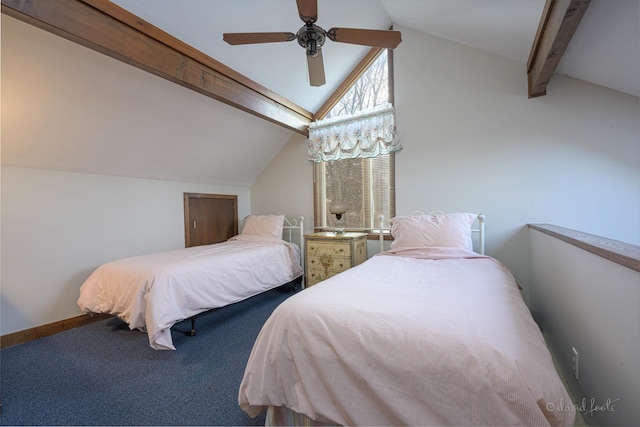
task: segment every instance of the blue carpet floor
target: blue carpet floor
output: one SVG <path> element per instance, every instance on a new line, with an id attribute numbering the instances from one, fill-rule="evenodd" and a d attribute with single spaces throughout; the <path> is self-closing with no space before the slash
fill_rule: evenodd
<path id="1" fill-rule="evenodd" d="M 2 402 L 1 425 L 264 425 L 264 413 L 252 419 L 238 407 L 237 399 L 239 386 L 249 354 L 260 329 L 275 307 L 294 293 L 290 284 L 239 303 L 202 314 L 197 319 L 197 335 L 190 338 L 183 333 L 191 328 L 188 320 L 172 327 L 172 336 L 176 351 L 156 351 L 149 347 L 147 335 L 137 331 L 130 331 L 125 323 L 116 318 L 109 319 L 13 347 L 1 351 L 0 397 Z"/>

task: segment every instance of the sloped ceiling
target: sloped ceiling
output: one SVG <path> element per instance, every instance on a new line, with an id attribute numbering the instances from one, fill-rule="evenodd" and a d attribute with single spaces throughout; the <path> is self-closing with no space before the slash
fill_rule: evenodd
<path id="1" fill-rule="evenodd" d="M 112 0 L 117 4 L 229 66 L 235 70 L 312 112 L 316 112 L 366 52 L 368 48 L 328 41 L 323 49 L 328 84 L 319 88 L 309 87 L 304 50 L 295 42 L 237 46 L 228 46 L 222 39 L 222 32 L 296 31 L 302 26 L 294 0 L 218 0 L 214 1 L 192 0 L 171 1 L 143 0 Z M 470 46 L 521 62 L 527 62 L 546 0 L 318 0 L 318 23 L 322 28 L 347 27 L 385 29 L 394 24 Z M 640 96 L 640 2 L 636 0 L 593 0 L 559 65 L 557 72 L 636 96 Z"/>
<path id="2" fill-rule="evenodd" d="M 526 64 L 546 0 L 382 0 L 392 22 L 396 24 L 503 56 Z M 636 96 L 640 96 L 640 0 L 592 0 L 555 72 Z"/>
<path id="3" fill-rule="evenodd" d="M 640 0 L 618 0 L 610 1 L 596 0 L 592 1 L 556 71 L 563 74 L 635 96 L 640 96 Z"/>
<path id="4" fill-rule="evenodd" d="M 311 87 L 308 81 L 305 51 L 296 41 L 253 45 L 230 46 L 221 39 L 224 32 L 296 32 L 303 24 L 298 15 L 295 0 L 223 0 L 209 1 L 193 0 L 171 1 L 143 0 L 114 0 L 115 3 L 235 70 L 311 112 L 315 112 L 339 85 L 368 51 L 367 47 L 327 41 L 323 48 L 323 54 L 327 84 L 321 87 Z M 391 21 L 382 3 L 377 0 L 320 0 L 318 4 L 318 24 L 326 30 L 332 27 L 347 27 L 381 29 L 389 29 Z"/>
<path id="5" fill-rule="evenodd" d="M 292 137 L 293 132 L 136 68 L 2 14 L 2 165 L 62 171 L 233 186 L 249 186 Z"/>
<path id="6" fill-rule="evenodd" d="M 43 52 L 31 65 L 17 66 L 4 60 L 21 57 L 19 45 L 3 37 L 2 62 L 2 164 L 170 180 L 238 185 L 250 185 L 278 152 L 295 134 L 291 131 L 196 94 L 180 98 L 186 104 L 166 106 L 166 117 L 144 117 L 145 106 L 135 94 L 123 94 L 121 106 L 94 105 L 98 111 L 79 111 L 72 118 L 69 111 L 51 105 L 47 112 L 34 100 L 48 92 L 34 83 L 41 76 L 25 74 L 25 70 L 37 70 L 48 56 Z M 308 84 L 304 51 L 296 42 L 238 46 L 229 46 L 221 40 L 224 32 L 295 31 L 302 26 L 294 0 L 113 0 L 120 6 L 274 92 L 313 113 L 323 104 L 369 49 L 365 47 L 327 41 L 323 49 L 327 84 L 317 89 Z M 324 28 L 347 27 L 386 29 L 392 24 L 464 44 L 521 62 L 525 74 L 527 61 L 546 0 L 319 0 L 318 24 Z M 635 96 L 639 96 L 640 72 L 640 0 L 593 0 L 590 5 L 556 71 Z M 50 120 L 60 119 L 60 123 L 84 123 L 78 128 L 59 126 L 47 129 L 38 128 L 36 114 L 49 115 Z M 98 81 L 86 81 L 86 94 L 102 86 L 106 100 L 113 91 Z M 155 90 L 171 92 L 185 90 L 163 80 Z M 25 42 L 37 48 L 37 40 L 44 32 L 34 28 Z M 20 119 L 7 115 L 20 109 L 5 107 L 18 104 L 30 112 Z M 105 57 L 96 61 L 117 69 L 126 65 Z M 68 75 L 75 65 L 72 55 L 61 72 Z M 82 97 L 82 92 L 70 88 L 67 97 Z M 191 123 L 201 123 L 198 135 L 193 135 Z M 118 130 L 105 117 L 118 117 Z M 51 58 L 56 67 L 66 63 Z M 2 23 L 14 22 L 3 14 Z M 101 116 L 106 108 L 112 108 L 107 116 Z M 123 115 L 118 112 L 119 107 L 128 111 Z M 65 50 L 69 42 L 60 40 Z"/>

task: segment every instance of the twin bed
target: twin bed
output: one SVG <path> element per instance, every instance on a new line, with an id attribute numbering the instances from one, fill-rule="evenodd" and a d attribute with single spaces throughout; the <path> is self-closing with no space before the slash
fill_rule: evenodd
<path id="1" fill-rule="evenodd" d="M 534 425 L 573 426 L 575 414 L 571 409 L 571 399 L 557 373 L 541 333 L 525 305 L 513 276 L 503 264 L 484 254 L 484 216 L 463 213 L 398 216 L 391 220 L 392 241 L 389 250 L 383 251 L 363 263 L 288 298 L 270 316 L 256 340 L 240 385 L 238 397 L 239 406 L 252 417 L 267 409 L 267 424 L 416 425 Z M 172 324 L 206 310 L 227 305 L 292 281 L 302 275 L 303 226 L 300 218 L 300 247 L 282 240 L 284 216 L 247 216 L 242 233 L 223 243 L 125 259 L 100 266 L 84 283 L 78 303 L 83 311 L 109 313 L 119 316 L 131 327 L 147 331 L 153 349 L 174 349 L 170 332 Z M 473 252 L 472 233 L 475 222 L 479 231 L 478 252 Z"/>
<path id="2" fill-rule="evenodd" d="M 292 241 L 292 231 L 297 230 L 301 241 L 303 234 L 303 218 L 290 222 L 282 215 L 251 215 L 245 218 L 242 233 L 224 242 L 211 245 L 198 246 L 112 261 L 97 268 L 81 286 L 78 304 L 82 311 L 88 313 L 108 313 L 119 317 L 127 323 L 131 329 L 139 329 L 148 333 L 150 347 L 159 350 L 175 350 L 170 329 L 176 322 L 192 318 L 199 313 L 231 304 L 293 281 L 302 276 L 300 246 L 282 239 L 284 232 Z"/>
<path id="3" fill-rule="evenodd" d="M 472 250 L 471 229 L 477 214 L 439 214 L 392 218 L 391 234 L 395 237 L 390 248 L 359 265 L 290 297 L 277 308 L 265 324 L 254 345 L 239 390 L 239 404 L 251 417 L 268 408 L 267 424 L 415 425 L 538 425 L 573 426 L 575 414 L 571 409 L 571 399 L 557 373 L 541 333 L 524 303 L 517 284 L 508 269 L 496 260 Z"/>

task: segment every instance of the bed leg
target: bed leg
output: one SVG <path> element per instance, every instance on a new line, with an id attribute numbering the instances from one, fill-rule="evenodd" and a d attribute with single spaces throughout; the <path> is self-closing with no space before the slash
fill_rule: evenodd
<path id="1" fill-rule="evenodd" d="M 196 332 L 195 327 L 195 316 L 193 316 L 190 318 L 191 322 L 191 330 L 184 333 L 188 336 L 195 336 Z"/>

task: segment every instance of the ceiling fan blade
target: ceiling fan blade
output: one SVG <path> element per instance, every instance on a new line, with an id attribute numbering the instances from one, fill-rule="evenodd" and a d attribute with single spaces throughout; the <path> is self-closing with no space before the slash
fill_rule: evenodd
<path id="1" fill-rule="evenodd" d="M 323 62 L 322 51 L 318 49 L 316 56 L 307 55 L 307 59 L 309 75 L 309 78 L 311 86 L 321 86 L 326 83 L 325 78 L 324 66 Z"/>
<path id="2" fill-rule="evenodd" d="M 332 28 L 327 31 L 327 37 L 334 41 L 338 42 L 362 45 L 375 47 L 395 49 L 402 40 L 400 31 L 384 30 L 375 30 L 344 28 Z"/>
<path id="3" fill-rule="evenodd" d="M 282 42 L 292 41 L 296 39 L 295 34 L 288 32 L 263 32 L 261 33 L 224 33 L 223 38 L 229 45 L 235 45 L 261 43 Z"/>
<path id="4" fill-rule="evenodd" d="M 315 23 L 317 20 L 317 0 L 296 0 L 299 14 L 300 18 L 306 23 Z"/>

